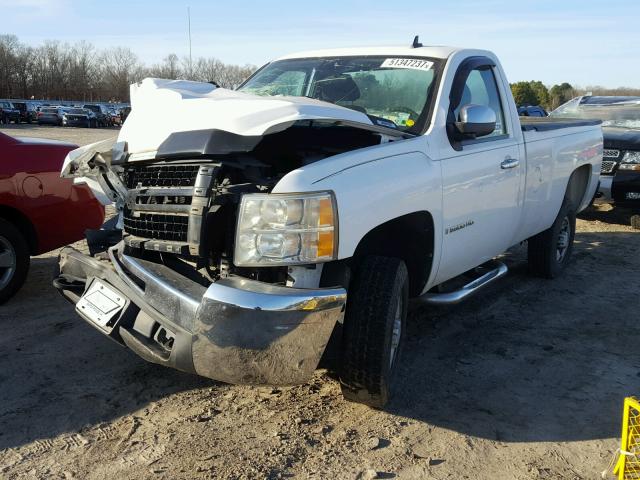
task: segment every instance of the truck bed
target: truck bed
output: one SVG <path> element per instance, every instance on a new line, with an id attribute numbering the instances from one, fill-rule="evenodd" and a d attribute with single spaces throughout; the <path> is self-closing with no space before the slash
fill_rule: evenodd
<path id="1" fill-rule="evenodd" d="M 602 122 L 599 120 L 579 119 L 550 117 L 519 117 L 522 131 L 537 131 L 541 132 L 573 127 L 592 126 L 598 125 Z"/>

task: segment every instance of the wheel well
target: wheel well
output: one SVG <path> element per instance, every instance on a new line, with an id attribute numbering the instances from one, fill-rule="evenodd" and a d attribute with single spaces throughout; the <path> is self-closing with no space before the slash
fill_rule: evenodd
<path id="1" fill-rule="evenodd" d="M 31 255 L 37 254 L 38 246 L 38 241 L 37 234 L 33 225 L 29 219 L 21 212 L 11 207 L 0 205 L 0 217 L 13 224 L 20 231 L 27 241 Z"/>
<path id="2" fill-rule="evenodd" d="M 587 190 L 591 173 L 591 165 L 583 165 L 575 170 L 571 175 L 567 187 L 565 198 L 569 198 L 576 209 L 579 209 L 584 199 L 585 194 Z"/>
<path id="3" fill-rule="evenodd" d="M 354 255 L 354 264 L 367 255 L 377 255 L 401 258 L 406 264 L 409 275 L 409 296 L 416 296 L 420 294 L 428 280 L 433 261 L 434 233 L 433 219 L 430 213 L 425 211 L 421 211 L 405 215 L 386 222 L 376 227 L 364 236 L 357 246 Z"/>

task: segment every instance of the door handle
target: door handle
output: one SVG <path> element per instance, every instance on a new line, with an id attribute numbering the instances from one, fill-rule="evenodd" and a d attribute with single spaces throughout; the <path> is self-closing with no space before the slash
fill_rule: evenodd
<path id="1" fill-rule="evenodd" d="M 502 161 L 500 165 L 502 170 L 503 169 L 509 169 L 517 167 L 519 165 L 519 161 L 518 159 L 506 158 L 506 159 Z"/>

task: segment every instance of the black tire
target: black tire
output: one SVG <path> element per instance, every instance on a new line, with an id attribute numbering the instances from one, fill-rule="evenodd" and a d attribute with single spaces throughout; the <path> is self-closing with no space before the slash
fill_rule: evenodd
<path id="1" fill-rule="evenodd" d="M 569 199 L 565 198 L 555 221 L 549 229 L 533 237 L 528 240 L 528 262 L 530 272 L 537 276 L 552 279 L 560 275 L 570 261 L 575 233 L 576 223 L 576 213 L 575 208 Z"/>
<path id="2" fill-rule="evenodd" d="M 640 215 L 636 214 L 630 217 L 630 223 L 632 227 L 632 228 L 640 230 Z"/>
<path id="3" fill-rule="evenodd" d="M 18 229 L 12 224 L 0 218 L 0 265 L 7 264 L 4 260 L 12 256 L 14 265 L 13 268 L 9 267 L 0 267 L 0 304 L 4 303 L 14 295 L 24 283 L 28 272 L 30 261 L 30 257 L 27 243 L 24 237 Z"/>
<path id="4" fill-rule="evenodd" d="M 376 256 L 370 256 L 363 259 L 355 271 L 349 288 L 342 343 L 342 358 L 340 364 L 340 379 L 343 396 L 346 400 L 365 404 L 377 408 L 383 408 L 390 398 L 402 350 L 406 322 L 409 286 L 407 267 L 401 259 Z M 391 348 L 394 341 L 396 348 Z"/>

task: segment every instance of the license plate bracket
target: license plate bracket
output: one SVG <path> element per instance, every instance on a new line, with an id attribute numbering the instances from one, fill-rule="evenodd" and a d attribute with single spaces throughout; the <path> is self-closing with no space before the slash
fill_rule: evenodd
<path id="1" fill-rule="evenodd" d="M 127 298 L 115 288 L 105 282 L 94 278 L 89 287 L 82 296 L 76 305 L 76 311 L 82 316 L 96 326 L 107 333 L 111 332 L 127 303 Z"/>

